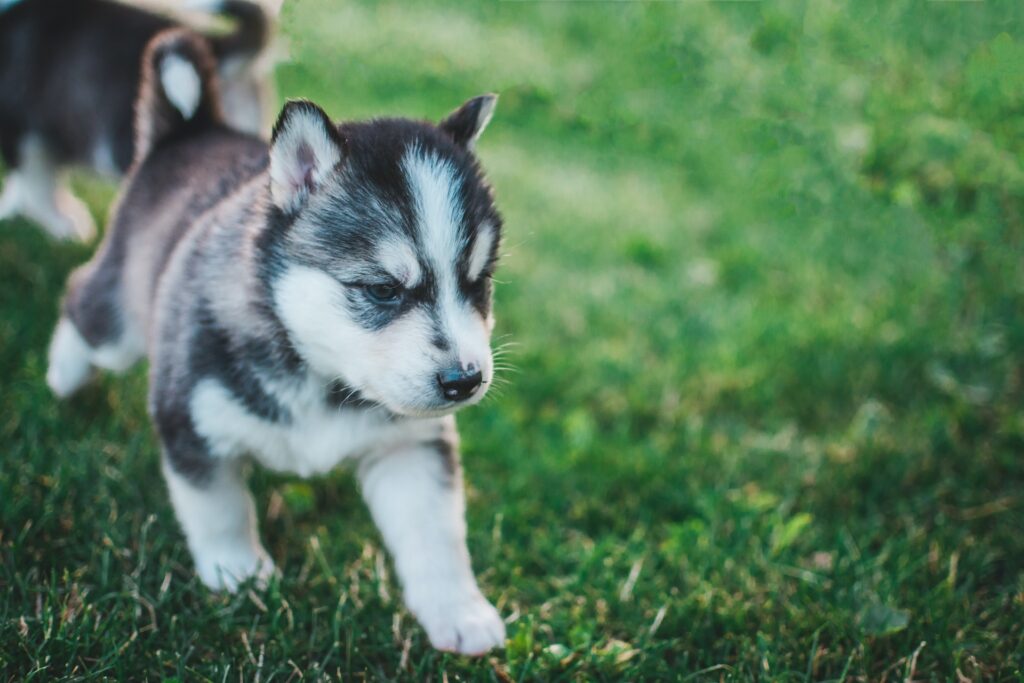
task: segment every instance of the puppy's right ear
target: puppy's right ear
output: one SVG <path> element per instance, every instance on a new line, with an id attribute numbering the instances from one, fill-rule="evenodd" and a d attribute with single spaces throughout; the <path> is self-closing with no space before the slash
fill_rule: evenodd
<path id="1" fill-rule="evenodd" d="M 342 159 L 342 139 L 336 128 L 322 109 L 311 102 L 304 100 L 291 100 L 286 103 L 274 127 L 271 140 L 270 159 L 271 196 L 274 204 L 286 213 L 293 213 L 303 206 L 310 194 L 315 192 Z"/>

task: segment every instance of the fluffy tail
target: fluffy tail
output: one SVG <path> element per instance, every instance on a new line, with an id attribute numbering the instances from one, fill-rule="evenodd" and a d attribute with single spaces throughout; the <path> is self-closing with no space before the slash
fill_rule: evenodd
<path id="1" fill-rule="evenodd" d="M 218 62 L 235 58 L 250 59 L 258 55 L 267 44 L 270 36 L 270 19 L 260 5 L 244 0 L 200 0 L 200 4 L 210 11 L 228 17 L 234 21 L 234 29 L 227 34 L 207 35 Z"/>
<path id="2" fill-rule="evenodd" d="M 135 164 L 143 159 L 163 140 L 184 130 L 197 130 L 222 123 L 222 117 L 216 84 L 214 56 L 206 40 L 187 29 L 168 29 L 151 38 L 143 54 L 140 88 L 135 108 Z"/>

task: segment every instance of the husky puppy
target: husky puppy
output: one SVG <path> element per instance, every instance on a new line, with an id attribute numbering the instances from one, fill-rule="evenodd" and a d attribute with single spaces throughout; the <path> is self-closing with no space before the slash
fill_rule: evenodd
<path id="1" fill-rule="evenodd" d="M 56 237 L 89 240 L 96 230 L 88 210 L 59 179 L 61 166 L 84 165 L 112 177 L 125 173 L 133 157 L 133 105 L 138 92 L 141 56 L 147 43 L 158 33 L 176 25 L 171 19 L 110 0 L 0 0 L 0 153 L 8 170 L 0 200 L 0 219 L 20 213 L 32 219 Z M 229 121 L 245 130 L 258 133 L 262 122 L 263 86 L 253 67 L 268 37 L 268 19 L 258 5 L 240 0 L 216 0 L 204 4 L 235 21 L 233 32 L 209 37 L 218 62 L 219 73 L 232 106 L 225 111 Z"/>
<path id="2" fill-rule="evenodd" d="M 270 576 L 275 567 L 259 540 L 253 502 L 240 472 L 246 456 L 274 469 L 305 476 L 328 471 L 343 461 L 353 462 L 365 499 L 391 553 L 407 604 L 437 648 L 475 655 L 504 643 L 504 622 L 476 585 L 465 541 L 464 500 L 454 410 L 480 401 L 493 377 L 491 289 L 502 221 L 472 148 L 494 111 L 495 95 L 472 98 L 438 125 L 403 119 L 335 124 L 311 101 L 290 101 L 279 115 L 270 144 L 227 128 L 218 109 L 211 58 L 202 43 L 184 32 L 161 33 L 146 53 L 137 122 L 136 159 L 97 255 L 72 275 L 50 350 L 47 382 L 58 396 L 68 396 L 86 381 L 95 367 L 121 371 L 146 354 L 150 361 L 150 411 L 160 438 L 169 493 L 201 579 L 210 587 L 234 590 L 245 578 Z"/>

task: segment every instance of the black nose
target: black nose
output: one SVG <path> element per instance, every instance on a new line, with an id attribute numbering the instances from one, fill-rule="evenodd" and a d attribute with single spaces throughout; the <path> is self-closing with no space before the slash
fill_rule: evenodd
<path id="1" fill-rule="evenodd" d="M 472 395 L 480 385 L 482 380 L 482 372 L 471 363 L 468 367 L 464 368 L 460 365 L 454 366 L 438 373 L 437 378 L 443 396 L 450 401 L 461 401 Z"/>

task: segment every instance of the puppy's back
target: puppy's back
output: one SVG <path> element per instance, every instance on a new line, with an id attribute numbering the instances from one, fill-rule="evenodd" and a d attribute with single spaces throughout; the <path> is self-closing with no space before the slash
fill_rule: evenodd
<path id="1" fill-rule="evenodd" d="M 224 123 L 220 111 L 212 56 L 206 40 L 186 30 L 172 29 L 157 35 L 147 47 L 142 62 L 140 93 L 135 105 L 135 158 L 113 210 L 108 231 L 96 256 L 85 268 L 68 294 L 71 308 L 87 306 L 92 301 L 118 300 L 106 317 L 112 317 L 115 309 L 128 317 L 131 324 L 147 330 L 155 290 L 168 261 L 201 215 L 267 167 L 267 144 L 256 137 L 234 131 Z"/>

